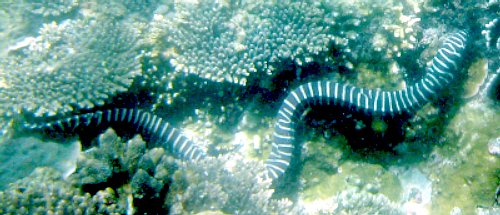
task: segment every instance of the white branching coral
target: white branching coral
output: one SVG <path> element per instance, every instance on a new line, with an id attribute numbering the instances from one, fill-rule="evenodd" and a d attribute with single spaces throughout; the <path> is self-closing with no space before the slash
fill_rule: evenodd
<path id="1" fill-rule="evenodd" d="M 491 49 L 500 49 L 500 22 L 500 18 L 496 18 L 489 22 L 485 25 L 485 30 L 482 31 L 482 33 L 485 37 L 486 42 L 486 46 Z"/>
<path id="2" fill-rule="evenodd" d="M 188 5 L 180 9 L 176 17 L 169 21 L 166 39 L 175 51 L 169 55 L 172 64 L 177 71 L 194 74 L 204 78 L 219 82 L 225 81 L 242 85 L 246 85 L 248 76 L 255 73 L 260 72 L 269 74 L 273 72 L 272 64 L 284 59 L 291 59 L 299 64 L 312 61 L 323 52 L 327 51 L 327 45 L 330 40 L 328 29 L 323 22 L 323 10 L 309 3 L 288 1 L 277 4 L 273 3 L 260 3 L 253 5 L 245 5 L 240 8 L 217 5 L 205 1 L 195 5 Z"/>
<path id="3" fill-rule="evenodd" d="M 117 93 L 126 91 L 136 76 L 141 74 L 141 63 L 142 53 L 137 48 L 139 44 L 137 34 L 125 24 L 111 20 L 71 20 L 59 24 L 53 23 L 44 25 L 40 31 L 40 35 L 15 50 L 11 50 L 10 54 L 0 66 L 0 96 L 2 100 L 0 106 L 0 114 L 10 115 L 24 111 L 40 116 L 66 113 L 76 108 L 91 108 L 95 105 L 103 105 L 109 97 Z"/>

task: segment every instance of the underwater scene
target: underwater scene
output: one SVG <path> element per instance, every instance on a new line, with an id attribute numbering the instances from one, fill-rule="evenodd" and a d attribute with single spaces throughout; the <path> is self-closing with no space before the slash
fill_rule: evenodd
<path id="1" fill-rule="evenodd" d="M 477 214 L 500 214 L 500 3 L 495 0 L 221 0 L 0 0 L 0 214 L 348 214 L 460 215 Z"/>

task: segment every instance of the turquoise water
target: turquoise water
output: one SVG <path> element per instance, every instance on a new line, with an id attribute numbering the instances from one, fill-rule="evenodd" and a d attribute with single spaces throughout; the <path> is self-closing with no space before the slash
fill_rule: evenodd
<path id="1" fill-rule="evenodd" d="M 65 214 L 197 214 L 499 214 L 500 158 L 494 144 L 500 136 L 500 115 L 498 99 L 499 45 L 498 1 L 437 1 L 427 0 L 384 1 L 370 0 L 348 1 L 172 1 L 168 0 L 134 1 L 62 1 L 0 1 L 0 157 L 0 214 L 60 213 Z M 460 30 L 467 32 L 467 43 L 458 57 L 441 52 L 462 48 L 454 38 Z M 293 147 L 289 153 L 285 143 L 277 139 L 275 133 L 293 129 Z M 388 99 L 383 92 L 398 92 L 415 85 L 415 94 Z M 425 75 L 440 68 L 454 76 L 449 79 L 436 73 L 435 80 Z M 435 70 L 436 59 L 446 62 Z M 204 156 L 200 160 L 194 151 L 200 149 Z M 269 164 L 280 161 L 275 172 Z M 307 83 L 337 83 L 311 86 Z M 363 107 L 364 98 L 372 103 Z M 419 104 L 407 109 L 409 102 Z"/>

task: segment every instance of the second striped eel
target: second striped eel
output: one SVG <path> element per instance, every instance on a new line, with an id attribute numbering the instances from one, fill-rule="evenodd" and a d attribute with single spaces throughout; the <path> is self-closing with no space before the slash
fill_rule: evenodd
<path id="1" fill-rule="evenodd" d="M 183 159 L 192 160 L 197 160 L 206 156 L 206 152 L 189 138 L 182 134 L 181 130 L 174 127 L 157 115 L 137 109 L 116 108 L 107 110 L 71 116 L 71 117 L 41 124 L 25 124 L 24 127 L 29 130 L 40 131 L 48 134 L 53 133 L 71 134 L 76 133 L 88 128 L 100 128 L 112 126 L 126 128 L 131 127 L 144 136 L 152 140 L 151 142 L 160 145 L 149 145 L 149 147 L 160 146 L 170 150 Z"/>
<path id="2" fill-rule="evenodd" d="M 266 163 L 267 172 L 266 177 L 274 180 L 283 175 L 289 166 L 295 144 L 296 125 L 305 109 L 312 105 L 336 105 L 353 106 L 369 113 L 390 114 L 395 114 L 414 111 L 426 103 L 442 89 L 446 87 L 454 79 L 455 71 L 460 70 L 460 61 L 466 47 L 467 35 L 464 31 L 460 31 L 447 38 L 442 46 L 438 51 L 426 73 L 417 83 L 402 90 L 392 91 L 385 91 L 377 89 L 364 89 L 346 84 L 327 81 L 310 82 L 299 86 L 286 97 L 278 112 L 273 137 L 272 149 Z M 31 130 L 39 130 L 50 133 L 74 133 L 86 128 L 124 125 L 135 128 L 137 132 L 154 140 L 153 142 L 174 152 L 179 157 L 190 160 L 196 160 L 207 156 L 204 150 L 180 131 L 158 116 L 148 112 L 136 109 L 118 108 L 73 116 L 68 118 L 40 124 L 26 124 L 25 127 Z"/>

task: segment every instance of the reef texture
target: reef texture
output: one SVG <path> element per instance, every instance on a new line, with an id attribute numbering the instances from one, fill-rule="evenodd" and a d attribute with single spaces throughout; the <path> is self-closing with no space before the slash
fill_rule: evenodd
<path id="1" fill-rule="evenodd" d="M 3 59 L 0 68 L 0 90 L 1 100 L 0 115 L 11 115 L 25 112 L 43 116 L 67 113 L 76 109 L 92 108 L 96 105 L 102 105 L 112 96 L 125 91 L 131 86 L 134 77 L 141 74 L 141 53 L 138 49 L 138 35 L 125 24 L 115 20 L 69 20 L 59 24 L 55 23 L 45 24 L 40 30 L 40 36 L 36 37 L 26 38 L 18 48 L 11 51 L 11 55 Z"/>
<path id="2" fill-rule="evenodd" d="M 78 160 L 78 167 L 74 173 L 68 179 L 74 184 L 94 192 L 97 190 L 112 189 L 117 193 L 120 199 L 114 200 L 121 203 L 121 209 L 141 213 L 150 213 L 154 211 L 167 211 L 163 206 L 166 191 L 169 189 L 168 183 L 173 170 L 173 160 L 166 155 L 165 151 L 161 148 L 154 148 L 148 149 L 144 141 L 138 135 L 128 141 L 124 141 L 115 134 L 113 130 L 110 129 L 99 137 L 99 145 L 88 149 Z"/>
<path id="3" fill-rule="evenodd" d="M 279 4 L 258 2 L 254 5 L 246 5 L 236 9 L 203 1 L 196 5 L 186 4 L 172 20 L 166 20 L 168 29 L 165 37 L 173 50 L 171 54 L 171 63 L 177 71 L 195 74 L 203 78 L 219 82 L 225 81 L 242 85 L 247 85 L 247 77 L 254 73 L 266 74 L 270 75 L 275 71 L 274 64 L 284 60 L 290 59 L 299 64 L 311 62 L 322 53 L 326 52 L 330 39 L 327 25 L 322 21 L 325 15 L 323 10 L 304 2 L 283 1 Z"/>
<path id="4" fill-rule="evenodd" d="M 73 10 L 78 6 L 79 2 L 78 0 L 59 0 L 55 1 L 41 0 L 33 0 L 31 1 L 25 1 L 23 6 L 22 7 L 26 9 L 31 11 L 31 13 L 46 16 L 58 16 L 69 13 Z"/>
<path id="5" fill-rule="evenodd" d="M 175 173 L 172 189 L 179 190 L 171 192 L 171 213 L 176 214 L 187 214 L 211 211 L 219 211 L 226 214 L 297 214 L 301 213 L 301 208 L 293 206 L 292 202 L 286 199 L 282 200 L 274 199 L 270 199 L 273 191 L 270 187 L 272 181 L 262 181 L 262 174 L 265 170 L 264 166 L 261 162 L 251 161 L 246 161 L 243 157 L 237 156 L 222 156 L 215 158 L 208 158 L 198 161 L 180 164 L 178 172 Z"/>
<path id="6" fill-rule="evenodd" d="M 110 108 L 141 108 L 160 116 L 207 148 L 207 153 L 215 157 L 196 161 L 177 161 L 167 149 L 148 147 L 148 137 L 134 136 L 126 130 L 116 130 L 122 137 L 109 130 L 95 138 L 79 156 L 76 171 L 37 168 L 31 175 L 8 185 L 0 193 L 0 213 L 11 214 L 56 213 L 123 214 L 143 213 L 202 214 L 338 214 L 361 213 L 398 214 L 498 214 L 499 158 L 496 151 L 498 143 L 499 100 L 498 1 L 420 0 L 251 1 L 165 0 L 136 1 L 62 0 L 2 4 L 0 11 L 0 141 L 4 148 L 15 147 L 15 143 L 38 138 L 17 129 L 27 119 L 43 124 L 55 118 Z M 392 91 L 411 86 L 420 78 L 448 32 L 458 29 L 468 29 L 472 44 L 460 72 L 472 76 L 469 81 L 451 86 L 443 95 L 424 106 L 411 117 L 390 118 L 354 113 L 352 108 L 309 108 L 302 117 L 300 141 L 306 142 L 296 150 L 292 171 L 276 184 L 258 178 L 265 168 L 262 163 L 271 149 L 272 126 L 280 105 L 290 90 L 310 81 L 334 81 L 360 87 Z M 12 158 L 2 162 L 14 162 L 21 150 L 11 150 Z M 40 147 L 29 147 L 25 150 L 46 150 Z M 86 129 L 78 134 L 87 138 Z M 9 139 L 18 135 L 25 139 Z"/>
<path id="7" fill-rule="evenodd" d="M 0 192 L 0 213 L 5 214 L 48 214 L 46 213 L 61 214 L 124 214 L 125 210 L 119 208 L 115 202 L 116 194 L 112 189 L 108 189 L 97 192 L 94 196 L 83 192 L 66 181 L 61 180 L 61 176 L 59 172 L 50 168 L 40 168 L 35 170 L 31 175 L 10 185 L 6 190 Z"/>
<path id="8" fill-rule="evenodd" d="M 333 206 L 326 211 L 319 211 L 319 214 L 392 214 L 404 214 L 399 205 L 392 202 L 386 197 L 380 194 L 376 195 L 371 194 L 366 192 L 358 192 L 354 190 L 347 190 L 342 192 L 332 200 Z"/>
<path id="9" fill-rule="evenodd" d="M 8 186 L 6 190 L 0 193 L 2 204 L 0 208 L 4 213 L 26 214 L 39 213 L 43 211 L 52 211 L 59 214 L 72 213 L 109 213 L 113 214 L 136 213 L 168 212 L 168 207 L 162 206 L 169 188 L 168 184 L 173 170 L 173 159 L 169 158 L 161 148 L 154 148 L 148 149 L 144 141 L 138 136 L 126 141 L 121 140 L 111 128 L 98 137 L 96 146 L 89 148 L 79 155 L 76 170 L 69 175 L 63 178 L 59 171 L 49 168 L 36 169 L 33 174 Z"/>

